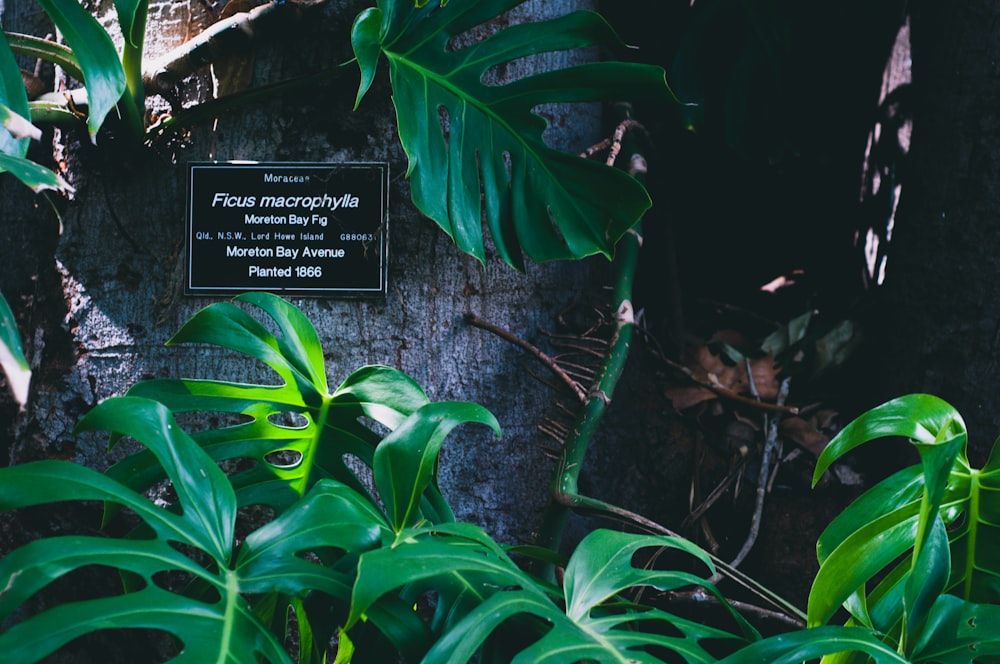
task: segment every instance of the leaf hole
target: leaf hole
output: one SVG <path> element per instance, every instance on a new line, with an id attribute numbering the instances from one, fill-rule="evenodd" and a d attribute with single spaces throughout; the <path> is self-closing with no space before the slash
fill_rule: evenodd
<path id="1" fill-rule="evenodd" d="M 157 664 L 173 661 L 181 649 L 179 643 L 173 635 L 164 630 L 141 628 L 118 628 L 116 629 L 97 629 L 74 639 L 63 645 L 42 661 L 47 663 L 60 662 L 90 662 L 99 659 L 106 662 L 130 662 L 148 664 Z"/>
<path id="2" fill-rule="evenodd" d="M 265 461 L 275 467 L 283 469 L 290 469 L 298 467 L 302 461 L 303 455 L 296 450 L 288 449 L 279 449 L 271 452 L 264 456 Z"/>
<path id="3" fill-rule="evenodd" d="M 206 583 L 189 573 L 170 570 L 156 573 L 153 577 L 153 583 L 158 587 L 174 594 L 183 595 L 189 599 L 211 605 L 219 603 L 222 598 L 216 587 Z"/>
<path id="4" fill-rule="evenodd" d="M 363 460 L 356 456 L 351 454 L 346 454 L 341 458 L 348 470 L 354 475 L 357 480 L 369 493 L 373 497 L 377 498 L 377 490 L 375 486 L 374 478 L 372 469 Z"/>
<path id="5" fill-rule="evenodd" d="M 446 146 L 450 144 L 450 117 L 447 108 L 443 105 L 439 105 L 437 108 L 439 122 L 443 138 Z"/>
<path id="6" fill-rule="evenodd" d="M 310 423 L 309 419 L 300 413 L 288 411 L 283 411 L 270 414 L 267 417 L 268 422 L 276 426 L 289 429 L 305 429 Z"/>

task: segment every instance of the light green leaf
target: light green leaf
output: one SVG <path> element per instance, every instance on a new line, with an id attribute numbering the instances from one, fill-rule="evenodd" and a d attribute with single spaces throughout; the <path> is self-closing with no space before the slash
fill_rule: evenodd
<path id="1" fill-rule="evenodd" d="M 853 421 L 834 439 L 819 458 L 815 479 L 835 460 L 863 443 L 890 436 L 906 436 L 920 453 L 921 465 L 899 471 L 865 493 L 861 498 L 841 513 L 822 534 L 818 545 L 820 569 L 809 596 L 809 625 L 818 625 L 829 619 L 843 600 L 856 619 L 885 634 L 888 641 L 899 642 L 903 651 L 912 652 L 913 644 L 925 642 L 947 592 L 977 602 L 1000 602 L 1000 560 L 996 555 L 1000 541 L 1000 471 L 993 467 L 980 471 L 970 467 L 966 456 L 967 434 L 963 420 L 949 404 L 931 395 L 909 395 L 874 408 Z"/>
<path id="2" fill-rule="evenodd" d="M 895 436 L 905 437 L 920 442 L 933 443 L 938 433 L 947 427 L 955 427 L 964 431 L 965 427 L 961 417 L 953 407 L 937 397 L 925 394 L 914 394 L 892 400 L 866 412 L 854 420 L 837 435 L 824 450 L 817 461 L 813 479 L 814 486 L 826 470 L 833 462 L 859 445 L 880 438 Z"/>
<path id="3" fill-rule="evenodd" d="M 23 353 L 20 337 L 13 314 L 5 298 L 0 293 L 0 366 L 6 375 L 8 386 L 18 404 L 23 408 L 27 401 L 31 375 L 30 367 Z"/>
<path id="4" fill-rule="evenodd" d="M 192 379 L 172 379 L 148 381 L 134 385 L 128 394 L 157 399 L 176 412 L 196 411 L 239 414 L 249 421 L 195 433 L 194 437 L 215 460 L 241 458 L 254 460 L 254 467 L 231 478 L 241 504 L 267 504 L 280 512 L 306 493 L 321 478 L 335 478 L 365 495 L 369 490 L 344 460 L 351 456 L 369 467 L 381 436 L 360 421 L 366 417 L 392 430 L 428 400 L 422 389 L 408 376 L 390 367 L 374 366 L 358 369 L 330 394 L 328 390 L 322 348 L 314 328 L 300 311 L 275 295 L 259 293 L 240 296 L 236 301 L 252 303 L 266 313 L 278 330 L 277 336 L 247 312 L 231 303 L 218 303 L 201 310 L 168 343 L 207 343 L 234 350 L 269 365 L 283 381 L 280 385 L 263 385 Z M 152 485 L 161 475 L 154 458 L 141 453 L 113 467 L 109 472 L 139 490 Z"/>
<path id="5" fill-rule="evenodd" d="M 499 86 L 485 82 L 494 70 L 534 54 L 598 46 L 619 46 L 620 42 L 600 15 L 580 11 L 552 20 L 506 27 L 475 44 L 457 49 L 453 38 L 504 13 L 523 0 L 485 0 L 473 3 L 430 3 L 420 9 L 410 0 L 381 0 L 382 25 L 378 31 L 382 52 L 388 60 L 401 141 L 409 159 L 408 171 L 414 203 L 448 233 L 460 249 L 484 261 L 483 220 L 502 259 L 520 268 L 522 252 L 535 261 L 578 258 L 595 254 L 612 255 L 617 241 L 652 204 L 642 185 L 621 171 L 552 149 L 542 140 L 546 121 L 534 111 L 540 104 L 647 98 L 672 99 L 662 69 L 642 65 L 611 62 L 589 64 L 533 75 Z M 363 40 L 366 78 L 373 67 L 370 55 L 376 12 L 365 15 Z"/>
<path id="6" fill-rule="evenodd" d="M 811 589 L 808 602 L 809 625 L 815 627 L 825 624 L 832 616 L 840 605 L 858 589 L 912 546 L 917 531 L 917 520 L 915 516 L 904 520 L 890 516 L 866 524 L 853 533 L 831 552 L 821 565 Z"/>
<path id="7" fill-rule="evenodd" d="M 37 0 L 59 29 L 78 62 L 88 94 L 89 107 L 88 126 L 91 136 L 95 136 L 110 111 L 116 106 L 126 88 L 125 76 L 119 56 L 109 35 L 93 16 L 75 0 Z"/>

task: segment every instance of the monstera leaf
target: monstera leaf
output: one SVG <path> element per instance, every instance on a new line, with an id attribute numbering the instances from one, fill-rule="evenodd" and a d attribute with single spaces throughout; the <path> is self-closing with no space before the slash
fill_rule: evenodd
<path id="1" fill-rule="evenodd" d="M 215 460 L 238 459 L 253 461 L 253 467 L 231 476 L 240 504 L 266 504 L 280 512 L 303 495 L 320 479 L 333 478 L 366 495 L 370 491 L 346 460 L 352 458 L 370 469 L 375 461 L 375 449 L 383 437 L 361 421 L 366 417 L 391 431 L 401 426 L 408 417 L 430 403 L 423 391 L 409 376 L 386 366 L 368 366 L 354 372 L 337 389 L 329 392 L 322 348 L 313 326 L 299 310 L 279 297 L 264 292 L 237 296 L 236 301 L 256 305 L 270 318 L 279 331 L 277 335 L 235 303 L 215 303 L 199 312 L 175 334 L 168 344 L 207 343 L 234 350 L 271 367 L 283 383 L 278 385 L 247 384 L 202 379 L 163 379 L 137 383 L 128 394 L 159 400 L 175 412 L 227 413 L 247 420 L 191 434 Z M 110 468 L 109 474 L 140 490 L 150 486 L 162 476 L 155 458 L 146 452 L 133 456 Z M 426 519 L 447 521 L 453 518 L 433 481 L 422 486 Z M 469 404 L 455 404 L 453 409 L 438 405 L 437 417 L 453 423 L 465 416 L 496 423 Z"/>
<path id="2" fill-rule="evenodd" d="M 964 422 L 952 406 L 932 395 L 914 394 L 890 401 L 853 420 L 828 446 L 817 461 L 816 480 L 837 459 L 861 444 L 893 435 L 909 438 L 919 453 L 922 464 L 900 471 L 879 483 L 842 512 L 822 534 L 817 546 L 820 568 L 809 597 L 809 623 L 815 626 L 826 622 L 843 602 L 854 622 L 901 641 L 909 653 L 917 642 L 922 649 L 946 651 L 964 638 L 959 623 L 946 618 L 963 612 L 993 621 L 1000 595 L 1000 460 L 996 446 L 985 468 L 972 469 L 966 456 L 967 434 Z M 968 605 L 959 611 L 945 593 Z M 865 589 L 874 579 L 878 585 Z"/>
<path id="3" fill-rule="evenodd" d="M 388 61 L 401 141 L 409 159 L 408 171 L 415 205 L 444 229 L 462 250 L 484 261 L 484 222 L 501 257 L 513 266 L 523 266 L 522 252 L 535 261 L 578 258 L 595 254 L 612 255 L 616 242 L 650 207 L 650 198 L 640 184 L 621 171 L 552 149 L 542 140 L 546 121 L 533 110 L 541 104 L 648 98 L 672 99 L 661 68 L 613 62 L 587 64 L 537 74 L 495 86 L 485 81 L 488 75 L 516 60 L 540 53 L 599 46 L 619 46 L 616 35 L 598 14 L 580 11 L 556 19 L 507 27 L 472 45 L 456 47 L 455 38 L 503 14 L 524 0 L 482 0 L 475 2 L 415 3 L 411 0 L 381 0 L 377 7 L 364 11 L 354 23 L 353 43 L 362 74 L 359 102 L 370 84 L 381 53 Z"/>
<path id="4" fill-rule="evenodd" d="M 379 546 L 385 526 L 380 514 L 360 495 L 333 481 L 319 482 L 303 500 L 263 528 L 251 533 L 238 548 L 235 543 L 236 499 L 226 476 L 195 442 L 186 435 L 162 404 L 132 397 L 120 397 L 100 403 L 79 425 L 82 430 L 114 430 L 140 440 L 156 456 L 176 492 L 178 511 L 167 510 L 111 478 L 70 462 L 46 461 L 0 469 L 0 511 L 62 501 L 110 501 L 130 509 L 144 524 L 148 534 L 140 539 L 66 535 L 35 540 L 0 559 L 0 576 L 6 586 L 0 596 L 0 624 L 43 587 L 74 570 L 98 564 L 124 572 L 131 592 L 61 604 L 32 617 L 12 620 L 0 635 L 0 650 L 8 664 L 23 664 L 39 661 L 76 637 L 102 629 L 154 628 L 176 636 L 180 652 L 172 661 L 254 663 L 262 657 L 271 662 L 291 662 L 279 639 L 261 622 L 243 595 L 280 592 L 298 596 L 314 589 L 347 604 L 352 578 L 349 573 L 303 560 L 301 553 L 334 548 L 357 552 Z M 180 592 L 163 583 L 167 573 L 192 580 Z"/>
<path id="5" fill-rule="evenodd" d="M 709 559 L 696 546 L 676 538 L 635 535 L 605 530 L 594 531 L 579 544 L 567 567 L 562 593 L 520 570 L 502 548 L 471 524 L 449 524 L 445 526 L 412 529 L 400 534 L 394 546 L 368 552 L 361 556 L 352 602 L 351 621 L 356 621 L 383 594 L 408 585 L 429 591 L 452 578 L 462 578 L 467 610 L 457 616 L 455 610 L 440 619 L 448 622 L 445 632 L 422 661 L 429 663 L 467 662 L 494 634 L 512 621 L 517 625 L 518 643 L 536 642 L 511 650 L 511 643 L 494 642 L 486 647 L 497 650 L 492 661 L 572 664 L 581 661 L 620 662 L 662 662 L 647 649 L 667 650 L 687 662 L 716 662 L 702 646 L 702 641 L 729 641 L 736 647 L 758 636 L 735 612 L 731 613 L 742 634 L 737 635 L 651 608 L 635 606 L 617 598 L 626 589 L 648 586 L 668 590 L 701 585 L 721 600 L 713 586 L 700 577 L 681 571 L 640 569 L 633 564 L 634 555 L 641 549 L 669 547 L 690 554 L 712 569 Z"/>

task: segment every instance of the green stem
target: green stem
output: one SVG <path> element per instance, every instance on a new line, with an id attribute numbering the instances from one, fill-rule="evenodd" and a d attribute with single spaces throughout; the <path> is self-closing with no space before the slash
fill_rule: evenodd
<path id="1" fill-rule="evenodd" d="M 577 417 L 566 439 L 559 461 L 558 470 L 550 489 L 552 498 L 544 514 L 537 543 L 552 550 L 558 550 L 570 509 L 589 504 L 589 500 L 579 494 L 578 481 L 589 446 L 611 401 L 628 356 L 634 325 L 631 296 L 640 242 L 640 229 L 638 225 L 618 243 L 615 260 L 617 272 L 614 296 L 616 330 L 609 345 L 609 350 L 599 370 L 597 383 L 590 391 L 583 409 Z"/>
<path id="2" fill-rule="evenodd" d="M 596 382 L 587 395 L 587 400 L 564 442 L 557 471 L 550 488 L 551 498 L 542 520 L 536 543 L 551 550 L 558 550 L 568 518 L 570 510 L 587 504 L 589 500 L 579 494 L 578 481 L 589 446 L 611 401 L 619 379 L 625 366 L 633 334 L 634 320 L 632 293 L 641 240 L 641 220 L 618 242 L 614 264 L 616 273 L 613 295 L 616 328 L 609 345 L 609 349 L 598 371 Z M 628 107 L 622 104 L 617 110 L 627 115 Z M 541 571 L 545 576 L 552 577 L 552 569 Z M 630 160 L 635 152 L 629 149 L 625 154 Z M 636 174 L 641 182 L 644 171 Z M 630 133 L 623 138 L 632 138 Z"/>

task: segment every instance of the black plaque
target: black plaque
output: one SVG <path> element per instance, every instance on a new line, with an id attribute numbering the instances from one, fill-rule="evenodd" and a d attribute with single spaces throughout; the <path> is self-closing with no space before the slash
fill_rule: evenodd
<path id="1" fill-rule="evenodd" d="M 187 232 L 187 294 L 235 294 L 247 291 L 269 291 L 285 294 L 315 296 L 348 296 L 386 294 L 388 214 L 387 209 L 388 164 L 381 163 L 226 163 L 193 163 L 189 165 Z"/>

